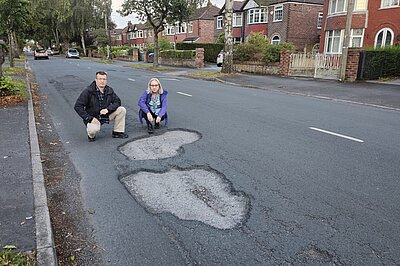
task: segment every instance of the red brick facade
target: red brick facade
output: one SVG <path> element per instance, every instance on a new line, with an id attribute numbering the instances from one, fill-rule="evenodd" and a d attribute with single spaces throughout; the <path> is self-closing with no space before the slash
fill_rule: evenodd
<path id="1" fill-rule="evenodd" d="M 383 30 L 387 29 L 390 33 L 392 40 L 392 45 L 400 45 L 400 6 L 386 7 L 381 7 L 381 0 L 365 0 L 367 4 L 366 9 L 367 10 L 353 11 L 351 29 L 363 29 L 363 33 L 361 47 L 366 48 L 375 46 L 378 34 Z M 331 0 L 325 0 L 324 5 L 324 22 L 322 28 L 320 46 L 320 52 L 326 52 L 326 45 L 327 41 L 326 38 L 327 32 L 335 30 L 342 30 L 342 33 L 346 26 L 346 12 L 331 14 L 328 11 Z M 340 41 L 343 42 L 343 36 Z"/>

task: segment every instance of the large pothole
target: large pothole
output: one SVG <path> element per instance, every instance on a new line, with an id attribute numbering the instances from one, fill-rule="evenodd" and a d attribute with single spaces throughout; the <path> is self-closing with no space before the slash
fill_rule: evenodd
<path id="1" fill-rule="evenodd" d="M 155 135 L 130 142 L 124 145 L 119 148 L 120 152 L 132 160 L 146 160 L 163 159 L 173 157 L 179 154 L 179 152 L 182 148 L 183 145 L 187 144 L 192 143 L 200 139 L 200 135 L 197 133 L 187 131 L 179 130 L 172 130 L 174 131 L 169 131 L 160 135 Z"/>
<path id="2" fill-rule="evenodd" d="M 249 208 L 249 199 L 244 193 L 234 191 L 230 183 L 222 175 L 212 170 L 199 169 L 185 170 L 178 170 L 174 169 L 167 172 L 161 173 L 146 172 L 144 171 L 129 175 L 121 179 L 121 181 L 137 201 L 148 209 L 151 213 L 157 213 L 168 212 L 183 220 L 196 220 L 220 229 L 229 229 L 240 226 L 245 221 Z"/>

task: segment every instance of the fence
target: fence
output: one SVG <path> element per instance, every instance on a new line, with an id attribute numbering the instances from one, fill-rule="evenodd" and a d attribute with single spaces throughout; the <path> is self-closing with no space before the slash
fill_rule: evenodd
<path id="1" fill-rule="evenodd" d="M 364 80 L 369 80 L 378 79 L 382 77 L 389 77 L 400 76 L 400 53 L 391 53 L 384 51 L 361 51 L 359 64 L 358 71 L 357 79 Z"/>
<path id="2" fill-rule="evenodd" d="M 316 55 L 308 54 L 301 53 L 299 54 L 290 54 L 289 75 L 292 76 L 301 76 L 318 78 L 329 79 L 338 79 L 339 77 L 340 64 L 341 56 L 339 55 L 315 54 Z"/>

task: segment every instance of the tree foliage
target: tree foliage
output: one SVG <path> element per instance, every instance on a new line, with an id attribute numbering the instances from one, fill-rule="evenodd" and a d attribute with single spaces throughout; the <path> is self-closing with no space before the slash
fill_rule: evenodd
<path id="1" fill-rule="evenodd" d="M 192 13 L 203 4 L 204 0 L 125 0 L 122 6 L 122 10 L 118 11 L 121 15 L 126 16 L 135 13 L 139 20 L 144 21 L 150 24 L 154 33 L 154 65 L 158 66 L 158 58 L 159 50 L 158 37 L 159 33 L 163 31 L 166 24 L 170 23 L 187 21 Z"/>

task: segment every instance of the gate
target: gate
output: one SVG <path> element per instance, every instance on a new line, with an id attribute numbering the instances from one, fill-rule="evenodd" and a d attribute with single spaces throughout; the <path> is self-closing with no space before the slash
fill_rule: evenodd
<path id="1" fill-rule="evenodd" d="M 290 54 L 289 76 L 300 76 L 317 78 L 326 79 L 339 79 L 340 63 L 341 55 L 314 54 L 316 55 L 302 53 L 302 54 Z"/>

